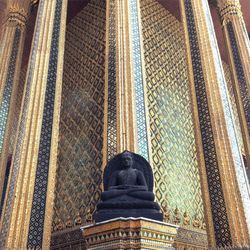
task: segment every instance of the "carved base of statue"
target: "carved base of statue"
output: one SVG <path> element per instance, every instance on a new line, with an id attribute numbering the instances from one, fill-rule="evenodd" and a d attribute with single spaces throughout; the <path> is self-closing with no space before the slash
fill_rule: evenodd
<path id="1" fill-rule="evenodd" d="M 136 218 L 146 218 L 159 221 L 163 221 L 163 216 L 161 212 L 159 210 L 155 209 L 112 209 L 114 210 L 106 209 L 101 209 L 95 213 L 95 222 L 107 221 L 108 220 L 118 218 L 127 218 L 131 217 Z"/>
<path id="2" fill-rule="evenodd" d="M 101 196 L 101 202 L 98 203 L 96 211 L 94 215 L 94 219 L 97 223 L 103 221 L 120 217 L 136 217 L 134 218 L 142 217 L 160 221 L 163 221 L 163 217 L 158 204 L 154 201 L 155 197 L 152 191 L 153 189 L 153 176 L 151 168 L 148 162 L 142 157 L 136 154 L 126 151 L 125 152 L 116 156 L 108 164 L 104 173 L 104 191 Z"/>

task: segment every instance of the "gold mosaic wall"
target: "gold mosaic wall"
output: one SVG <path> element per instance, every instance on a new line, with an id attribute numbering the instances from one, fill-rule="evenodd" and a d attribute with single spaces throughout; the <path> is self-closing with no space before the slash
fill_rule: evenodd
<path id="1" fill-rule="evenodd" d="M 224 61 L 223 63 L 223 67 L 226 80 L 228 88 L 230 101 L 231 101 L 231 105 L 233 113 L 234 121 L 236 128 L 236 132 L 239 142 L 239 146 L 241 150 L 241 151 L 244 155 L 244 146 L 243 141 L 242 134 L 240 126 L 239 116 L 237 111 L 236 102 L 233 91 L 232 80 L 231 75 L 230 68 Z"/>
<path id="2" fill-rule="evenodd" d="M 189 223 L 201 227 L 204 217 L 199 174 L 195 148 L 194 131 L 191 113 L 191 102 L 189 94 L 188 74 L 183 33 L 181 25 L 178 20 L 154 0 L 141 0 L 141 10 L 146 70 L 146 87 L 149 109 L 150 131 L 156 197 L 163 209 L 167 204 L 170 214 L 169 222 L 178 222 L 177 217 L 180 219 L 180 225 L 189 220 Z M 92 0 L 69 24 L 67 28 L 62 102 L 58 164 L 53 226 L 55 231 L 74 225 L 76 219 L 80 219 L 81 223 L 85 223 L 95 208 L 100 196 L 101 184 L 102 146 L 105 68 L 105 0 Z M 225 74 L 228 82 L 231 82 L 229 67 L 224 63 Z M 186 211 L 189 219 L 183 217 Z M 235 105 L 232 106 L 237 115 Z M 179 211 L 177 216 L 176 207 Z M 239 131 L 239 124 L 236 125 Z"/>
<path id="3" fill-rule="evenodd" d="M 163 207 L 167 205 L 170 211 L 170 222 L 174 222 L 176 218 L 175 209 L 178 208 L 179 212 L 180 223 L 182 224 L 184 219 L 184 213 L 187 212 L 191 224 L 195 222 L 195 215 L 201 222 L 204 219 L 202 198 L 195 144 L 194 133 L 191 111 L 191 102 L 189 94 L 188 72 L 185 52 L 185 48 L 183 32 L 181 25 L 178 20 L 159 4 L 154 0 L 141 0 L 141 9 L 145 59 L 146 69 L 147 95 L 149 108 L 150 130 L 152 149 L 153 168 L 155 183 L 155 193 L 157 199 Z"/>
<path id="4" fill-rule="evenodd" d="M 76 218 L 84 223 L 89 210 L 93 212 L 101 192 L 101 183 L 102 175 L 101 171 L 102 159 L 102 147 L 104 94 L 105 66 L 105 19 L 106 14 L 105 5 L 105 0 L 91 0 L 89 4 L 69 23 L 67 27 L 63 82 L 62 102 L 60 128 L 60 134 L 56 190 L 53 225 L 54 231 L 73 225 Z"/>
<path id="5" fill-rule="evenodd" d="M 23 93 L 24 89 L 25 82 L 27 69 L 27 65 L 21 69 L 19 79 L 17 94 L 17 98 L 15 100 L 14 113 L 12 126 L 11 130 L 11 134 L 9 148 L 9 154 L 12 154 L 13 152 L 15 140 L 18 125 L 19 117 L 21 109 Z"/>

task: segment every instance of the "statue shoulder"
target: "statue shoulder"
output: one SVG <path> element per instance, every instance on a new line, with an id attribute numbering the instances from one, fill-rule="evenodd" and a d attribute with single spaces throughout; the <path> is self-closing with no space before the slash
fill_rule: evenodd
<path id="1" fill-rule="evenodd" d="M 118 170 L 114 171 L 112 174 L 111 172 L 110 179 L 114 178 L 118 177 L 117 176 L 121 171 L 122 170 Z"/>
<path id="2" fill-rule="evenodd" d="M 144 175 L 144 174 L 141 170 L 134 168 L 134 170 L 137 174 Z"/>
<path id="3" fill-rule="evenodd" d="M 116 185 L 116 182 L 117 176 L 119 172 L 118 170 L 116 171 L 115 171 L 111 174 L 109 179 L 108 180 L 108 187 Z"/>

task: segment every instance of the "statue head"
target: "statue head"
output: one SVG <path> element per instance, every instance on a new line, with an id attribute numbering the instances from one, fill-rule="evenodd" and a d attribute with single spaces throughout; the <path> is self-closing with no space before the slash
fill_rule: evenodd
<path id="1" fill-rule="evenodd" d="M 125 169 L 128 168 L 132 167 L 133 163 L 133 157 L 131 153 L 126 151 L 126 153 L 125 151 L 122 155 L 122 164 Z"/>
<path id="2" fill-rule="evenodd" d="M 148 189 L 149 191 L 153 191 L 153 174 L 152 169 L 148 161 L 141 156 L 132 152 L 128 152 L 127 150 L 117 155 L 112 159 L 109 161 L 104 171 L 104 189 L 105 191 L 109 189 L 109 185 L 111 176 L 117 171 L 124 170 L 132 168 L 136 169 L 142 172 L 143 173 L 147 183 Z"/>

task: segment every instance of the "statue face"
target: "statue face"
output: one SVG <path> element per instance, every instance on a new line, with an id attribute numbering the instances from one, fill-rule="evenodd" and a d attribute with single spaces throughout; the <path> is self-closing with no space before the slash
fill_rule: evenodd
<path id="1" fill-rule="evenodd" d="M 122 158 L 122 162 L 124 167 L 127 168 L 132 166 L 133 162 L 132 156 L 128 154 L 124 154 Z"/>

